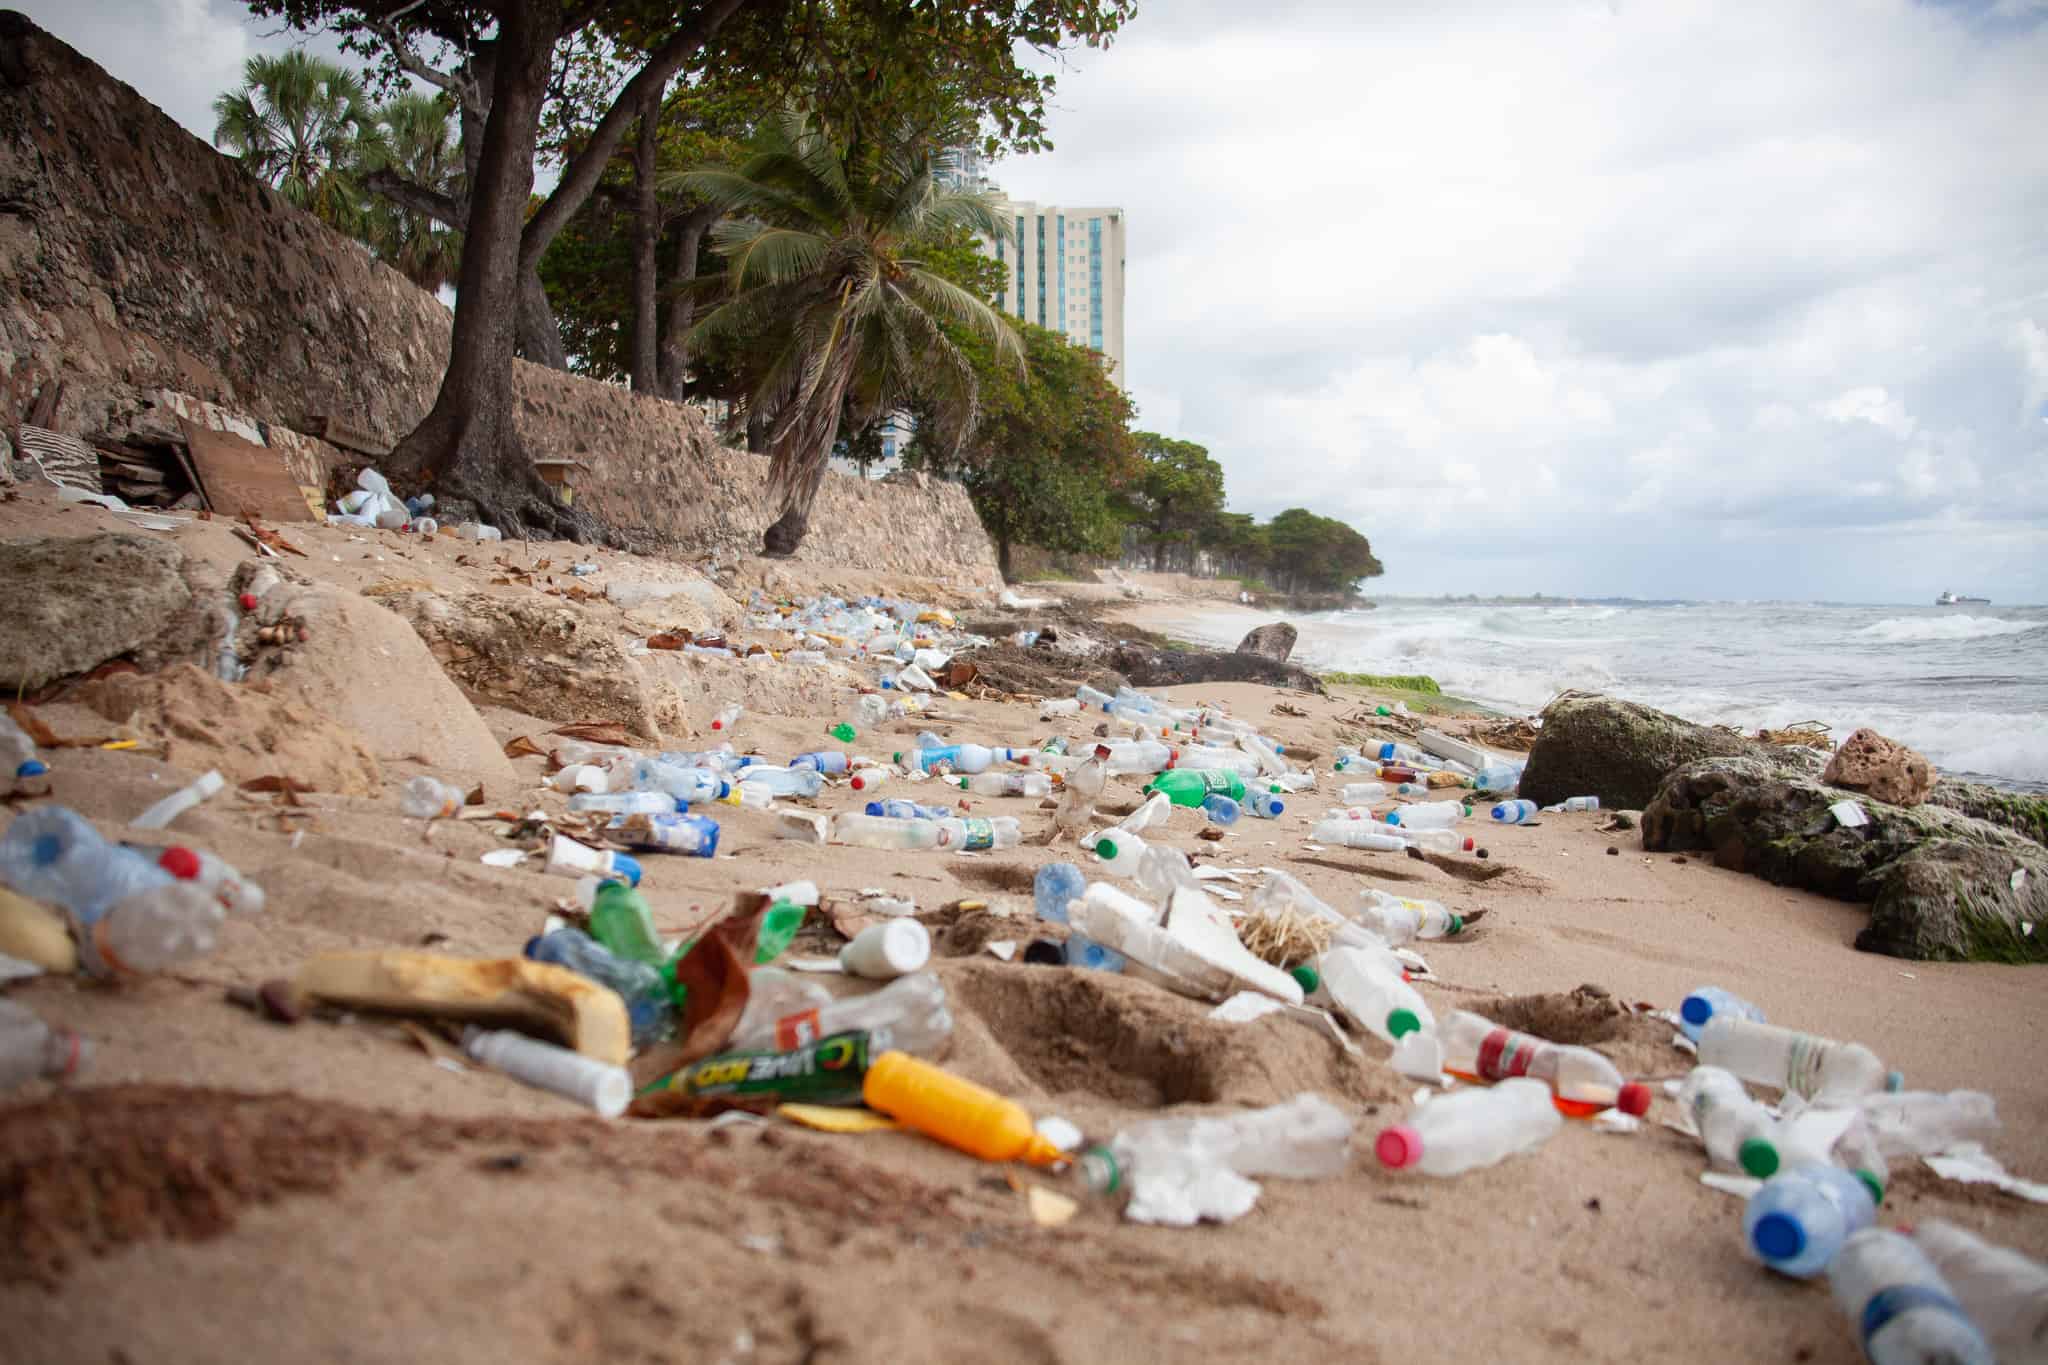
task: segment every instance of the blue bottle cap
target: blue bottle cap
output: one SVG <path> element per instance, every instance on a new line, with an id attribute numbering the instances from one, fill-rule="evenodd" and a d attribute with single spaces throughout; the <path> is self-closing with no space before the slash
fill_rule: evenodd
<path id="1" fill-rule="evenodd" d="M 31 759 L 20 764 L 16 771 L 16 777 L 33 777 L 47 774 L 49 770 L 46 764 L 39 760 Z"/>
<path id="2" fill-rule="evenodd" d="M 877 800 L 866 803 L 865 814 L 872 817 L 885 817 L 885 808 L 882 801 Z"/>
<path id="3" fill-rule="evenodd" d="M 1285 803 L 1279 799 L 1270 798 L 1264 803 L 1267 813 L 1271 816 L 1277 816 L 1283 814 L 1286 808 Z"/>
<path id="4" fill-rule="evenodd" d="M 1681 1006 L 1681 1017 L 1687 1022 L 1697 1026 L 1704 1026 L 1712 1017 L 1715 1010 L 1711 1001 L 1698 993 L 1686 997 Z"/>
<path id="5" fill-rule="evenodd" d="M 704 838 L 699 855 L 707 858 L 715 856 L 721 830 L 719 824 L 705 817 L 701 822 L 709 830 Z"/>
<path id="6" fill-rule="evenodd" d="M 613 870 L 625 878 L 630 886 L 636 887 L 641 883 L 642 871 L 640 863 L 632 857 L 623 853 L 613 852 L 611 856 Z"/>
<path id="7" fill-rule="evenodd" d="M 1797 1257 L 1805 1250 L 1807 1243 L 1806 1232 L 1797 1219 L 1788 1213 L 1770 1212 L 1759 1218 L 1752 1229 L 1752 1243 L 1759 1254 L 1767 1260 L 1776 1262 L 1789 1261 Z"/>

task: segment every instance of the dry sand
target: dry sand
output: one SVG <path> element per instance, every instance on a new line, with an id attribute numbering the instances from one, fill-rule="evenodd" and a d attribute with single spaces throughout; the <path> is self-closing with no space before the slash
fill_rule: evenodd
<path id="1" fill-rule="evenodd" d="M 978 1361 L 1179 1359 L 1855 1361 L 1858 1351 L 1824 1291 L 1763 1273 L 1739 1251 L 1737 1201 L 1699 1186 L 1697 1147 L 1656 1123 L 1623 1138 L 1575 1124 L 1536 1154 L 1450 1181 L 1381 1172 L 1369 1144 L 1410 1093 L 1369 1037 L 1358 1060 L 1296 1020 L 1216 1024 L 1201 1005 L 1121 977 L 999 963 L 981 943 L 1030 936 L 1029 872 L 1058 853 L 1038 846 L 967 857 L 810 847 L 773 838 L 767 814 L 727 809 L 716 860 L 649 858 L 645 890 L 664 929 L 685 930 L 741 890 L 809 876 L 831 893 L 881 886 L 930 912 L 958 1025 L 947 1065 L 1102 1137 L 1167 1105 L 1233 1106 L 1319 1091 L 1359 1116 L 1351 1170 L 1326 1182 L 1267 1181 L 1257 1210 L 1233 1226 L 1178 1230 L 1132 1226 L 1099 1200 L 1058 1230 L 1033 1226 L 1011 1174 L 904 1133 L 834 1138 L 791 1128 L 595 1121 L 496 1074 L 445 1070 L 389 1024 L 261 1022 L 222 998 L 325 949 L 430 946 L 456 954 L 514 954 L 570 884 L 477 862 L 500 839 L 479 826 L 423 828 L 398 816 L 395 785 L 421 768 L 401 742 L 366 740 L 385 784 L 374 796 L 317 795 L 303 834 L 284 834 L 269 803 L 226 795 L 177 821 L 177 837 L 219 851 L 269 889 L 267 913 L 228 924 L 220 952 L 183 972 L 121 989 L 42 978 L 10 993 L 99 1044 L 91 1077 L 68 1090 L 36 1084 L 0 1100 L 0 1358 L 25 1361 L 402 1360 Z M 1708 980 L 1757 1000 L 1775 1019 L 1872 1045 L 1917 1088 L 1981 1088 L 1997 1095 L 2006 1129 L 1991 1147 L 2020 1174 L 2048 1173 L 2048 1083 L 2028 1059 L 2048 1017 L 2040 974 L 2024 968 L 1906 963 L 1850 949 L 1864 911 L 1641 848 L 1583 813 L 1484 834 L 1490 858 L 1444 868 L 1385 854 L 1303 850 L 1315 798 L 1207 845 L 1182 811 L 1168 841 L 1227 865 L 1284 865 L 1332 900 L 1366 880 L 1488 915 L 1464 937 L 1424 946 L 1440 981 L 1422 987 L 1438 1009 L 1597 985 L 1616 999 L 1670 1005 Z M 356 591 L 384 577 L 504 593 L 532 592 L 392 534 L 292 527 L 310 577 Z M 109 832 L 194 771 L 145 755 L 79 750 L 57 755 L 54 794 Z M 2035 1205 L 1899 1169 L 1886 1217 L 1943 1215 L 2038 1256 L 2048 1253 L 2048 1225 Z M 1219 700 L 1282 739 L 1328 751 L 1355 702 L 1229 685 L 1167 689 L 1174 701 Z M 1542 1015 L 1650 1076 L 1685 1071 L 1666 1029 L 1581 998 Z M 1035 741 L 1047 731 L 1025 705 L 948 701 L 941 733 L 998 743 Z M 817 746 L 834 707 L 748 713 L 737 739 L 771 756 Z M 24 501 L 0 505 L 0 533 L 87 534 L 107 518 Z M 599 558 L 609 575 L 662 578 L 672 567 L 563 546 L 511 547 L 509 556 Z M 493 802 L 558 808 L 533 757 Z M 551 724 L 489 706 L 480 715 L 499 743 Z M 241 557 L 217 525 L 179 533 L 194 554 Z M 68 735 L 107 723 L 81 705 L 41 708 Z M 1036 801 L 985 801 L 1038 834 L 1050 821 Z M 404 707 L 409 679 L 365 676 L 360 685 Z M 796 587 L 783 566 L 740 565 L 738 579 Z M 702 726 L 722 695 L 689 698 L 687 725 Z M 1105 808 L 1133 805 L 1138 783 L 1116 779 Z M 940 911 L 965 896 L 1003 918 Z M 853 806 L 843 787 L 817 805 Z"/>

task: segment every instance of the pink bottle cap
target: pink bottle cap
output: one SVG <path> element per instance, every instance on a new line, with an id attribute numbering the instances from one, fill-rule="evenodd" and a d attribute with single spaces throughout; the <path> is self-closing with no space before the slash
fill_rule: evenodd
<path id="1" fill-rule="evenodd" d="M 1382 1131 L 1375 1140 L 1375 1155 L 1385 1167 L 1400 1169 L 1416 1164 L 1422 1157 L 1423 1139 L 1419 1131 L 1408 1125 L 1402 1124 L 1392 1126 Z"/>

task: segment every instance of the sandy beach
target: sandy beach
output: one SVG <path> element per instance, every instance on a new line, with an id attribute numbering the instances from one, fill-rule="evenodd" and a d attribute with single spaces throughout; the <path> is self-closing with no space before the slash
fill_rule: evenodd
<path id="1" fill-rule="evenodd" d="M 744 891 L 808 877 L 832 900 L 871 887 L 918 902 L 957 1023 L 945 1066 L 1102 1138 L 1143 1119 L 1324 1095 L 1357 1119 L 1349 1169 L 1327 1181 L 1266 1180 L 1257 1209 L 1234 1225 L 1178 1229 L 1132 1225 L 1069 1177 L 989 1166 L 907 1132 L 834 1137 L 784 1125 L 600 1120 L 488 1070 L 450 1070 L 392 1021 L 267 1023 L 224 999 L 332 948 L 422 948 L 462 956 L 515 956 L 572 884 L 478 858 L 507 844 L 491 824 L 404 820 L 396 789 L 416 773 L 484 784 L 487 805 L 560 811 L 540 757 L 432 766 L 403 728 L 418 678 L 381 672 L 370 645 L 330 686 L 370 696 L 393 724 L 357 733 L 377 772 L 362 794 L 307 793 L 302 816 L 231 790 L 175 822 L 171 835 L 225 856 L 269 892 L 264 914 L 227 923 L 218 952 L 181 970 L 121 988 L 46 976 L 8 995 L 95 1042 L 90 1074 L 63 1088 L 38 1081 L 0 1099 L 0 1303 L 9 1360 L 1064 1361 L 1286 1357 L 1373 1360 L 1858 1360 L 1858 1348 L 1823 1287 L 1771 1276 L 1742 1253 L 1738 1201 L 1698 1183 L 1705 1161 L 1660 1094 L 1641 1133 L 1609 1136 L 1577 1122 L 1536 1153 L 1451 1180 L 1382 1171 L 1370 1143 L 1414 1092 L 1365 1035 L 1356 1058 L 1299 1018 L 1213 1022 L 1207 1006 L 1136 979 L 1000 961 L 985 945 L 1031 938 L 1033 869 L 1075 852 L 1036 845 L 1052 817 L 1036 800 L 979 800 L 977 813 L 1017 815 L 1026 845 L 972 856 L 816 846 L 775 837 L 773 813 L 723 808 L 717 858 L 648 858 L 644 890 L 665 933 L 687 933 Z M 1488 857 L 1435 860 L 1304 846 L 1326 794 L 1306 794 L 1278 821 L 1243 820 L 1213 844 L 1181 810 L 1164 838 L 1215 867 L 1285 868 L 1335 904 L 1374 884 L 1485 916 L 1461 936 L 1425 944 L 1430 1004 L 1534 1021 L 1607 1052 L 1629 1075 L 1675 1079 L 1690 1066 L 1666 1024 L 1616 1009 L 1615 1001 L 1673 1008 L 1690 987 L 1715 982 L 1761 1004 L 1773 1020 L 1871 1046 L 1916 1089 L 1990 1091 L 2005 1125 L 1989 1148 L 2019 1175 L 2048 1173 L 2048 1083 L 2027 1059 L 2048 1021 L 2039 974 L 2022 967 L 1906 962 L 1850 949 L 1866 910 L 1641 847 L 1635 832 L 1600 832 L 1606 812 L 1546 816 L 1538 827 L 1476 830 Z M 595 560 L 587 585 L 677 580 L 694 569 L 566 545 L 487 546 L 309 525 L 290 528 L 292 573 L 375 606 L 380 585 L 561 605 L 562 565 Z M 703 748 L 719 703 L 746 701 L 737 743 L 777 759 L 822 745 L 872 668 L 726 665 L 658 660 L 678 702 L 647 747 Z M 266 762 L 196 723 L 168 731 L 168 754 L 68 748 L 54 755 L 51 799 L 90 815 L 105 834 L 215 761 Z M 739 627 L 708 602 L 881 590 L 990 614 L 945 586 L 744 561 L 701 595 L 626 612 L 602 600 L 576 606 L 619 644 L 670 622 Z M 2034 1204 L 1900 1163 L 1883 1217 L 1896 1223 L 1939 1214 L 2038 1257 L 2048 1253 L 2048 1223 Z M 1365 700 L 1232 684 L 1165 688 L 1168 700 L 1218 702 L 1282 742 L 1330 753 Z M 880 748 L 904 748 L 917 730 L 999 745 L 1088 736 L 1092 721 L 1039 722 L 1031 702 L 941 700 L 938 718 L 892 724 Z M 88 535 L 112 519 L 29 496 L 0 505 L 0 535 Z M 216 521 L 171 536 L 189 556 L 225 571 L 251 554 Z M 471 716 L 497 747 L 561 724 L 486 700 Z M 1158 597 L 1119 610 L 1154 629 L 1239 608 Z M 66 697 L 35 709 L 61 735 L 105 732 L 106 716 Z M 1083 1200 L 1064 1227 L 1035 1226 L 1023 1190 L 1039 1184 Z M 841 940 L 815 915 L 793 951 L 818 956 Z M 1113 778 L 1101 810 L 1132 809 L 1140 781 Z M 831 785 L 809 808 L 842 812 L 865 798 Z M 266 684 L 284 698 L 312 696 L 285 667 Z M 935 784 L 904 782 L 887 793 L 932 800 Z"/>

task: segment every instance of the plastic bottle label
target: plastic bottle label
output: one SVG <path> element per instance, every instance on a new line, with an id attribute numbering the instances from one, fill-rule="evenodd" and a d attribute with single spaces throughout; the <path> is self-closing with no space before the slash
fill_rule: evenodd
<path id="1" fill-rule="evenodd" d="M 965 821 L 966 830 L 965 839 L 961 847 L 963 851 L 973 851 L 993 849 L 995 841 L 995 831 L 991 820 L 983 818 L 972 818 Z"/>
<path id="2" fill-rule="evenodd" d="M 1819 1088 L 1821 1072 L 1831 1051 L 1829 1041 L 1802 1034 L 1795 1034 L 1788 1047 L 1785 1089 L 1810 1098 Z"/>
<path id="3" fill-rule="evenodd" d="M 859 1100 L 869 1060 L 870 1034 L 864 1029 L 833 1034 L 814 1043 L 794 1049 L 723 1054 L 705 1060 L 674 1074 L 665 1087 L 700 1096 L 771 1097 L 790 1102 L 849 1103 Z"/>
<path id="4" fill-rule="evenodd" d="M 1486 1079 L 1495 1081 L 1527 1075 L 1547 1044 L 1530 1036 L 1506 1028 L 1499 1028 L 1487 1033 L 1478 1050 L 1475 1067 L 1477 1074 Z"/>
<path id="5" fill-rule="evenodd" d="M 1967 1316 L 1954 1298 L 1938 1289 L 1923 1284 L 1901 1284 L 1880 1290 L 1869 1299 L 1862 1312 L 1860 1320 L 1861 1341 L 1866 1344 L 1894 1318 L 1904 1313 L 1921 1308 L 1932 1308 L 1967 1320 Z"/>
<path id="6" fill-rule="evenodd" d="M 819 1038 L 821 1031 L 821 1011 L 818 1006 L 779 1018 L 775 1024 L 775 1038 L 778 1048 L 787 1051 L 805 1047 Z"/>

